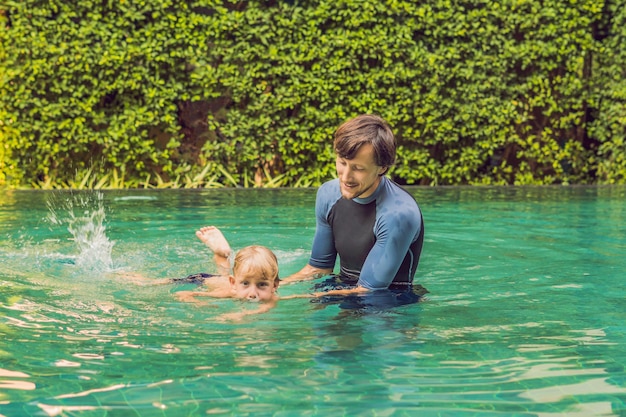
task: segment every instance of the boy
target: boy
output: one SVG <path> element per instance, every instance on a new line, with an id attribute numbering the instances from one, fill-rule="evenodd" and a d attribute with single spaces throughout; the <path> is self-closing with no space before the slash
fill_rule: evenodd
<path id="1" fill-rule="evenodd" d="M 155 285 L 173 283 L 183 284 L 187 283 L 200 284 L 207 289 L 203 291 L 178 291 L 175 296 L 182 301 L 199 303 L 196 297 L 230 298 L 258 302 L 258 308 L 235 313 L 221 315 L 219 319 L 240 319 L 247 315 L 264 313 L 275 307 L 279 298 L 276 292 L 280 281 L 278 275 L 278 263 L 275 254 L 264 246 L 254 245 L 248 246 L 238 251 L 234 258 L 232 273 L 229 258 L 233 255 L 229 244 L 219 229 L 213 226 L 202 227 L 195 235 L 213 252 L 215 262 L 218 268 L 218 274 L 199 273 L 190 275 L 184 278 L 179 278 L 159 280 L 148 280 L 141 275 L 125 273 L 124 277 L 140 285 Z"/>
<path id="2" fill-rule="evenodd" d="M 227 240 L 219 229 L 213 226 L 202 227 L 195 235 L 213 252 L 213 257 L 218 268 L 219 275 L 197 274 L 186 277 L 172 280 L 177 283 L 194 282 L 200 282 L 207 287 L 207 291 L 181 291 L 176 294 L 177 298 L 182 301 L 196 301 L 196 297 L 231 298 L 259 302 L 259 306 L 256 310 L 252 310 L 226 315 L 230 318 L 240 318 L 246 315 L 264 313 L 275 307 L 278 300 L 278 295 L 276 291 L 280 282 L 278 275 L 278 262 L 273 252 L 264 246 L 252 245 L 244 248 L 237 252 L 233 265 L 233 270 L 231 275 L 229 258 L 232 252 Z"/>
<path id="3" fill-rule="evenodd" d="M 177 283 L 194 282 L 200 282 L 207 287 L 207 291 L 181 291 L 176 294 L 177 298 L 183 301 L 196 301 L 196 297 L 231 298 L 258 302 L 260 306 L 256 309 L 222 316 L 226 318 L 240 318 L 246 315 L 264 313 L 275 307 L 278 297 L 276 292 L 280 281 L 278 275 L 278 264 L 277 259 L 273 252 L 266 247 L 257 245 L 248 246 L 238 251 L 234 259 L 233 268 L 231 274 L 229 258 L 232 253 L 230 246 L 220 230 L 213 226 L 202 227 L 195 235 L 213 252 L 219 275 L 197 274 L 191 275 L 185 278 L 170 280 Z"/>

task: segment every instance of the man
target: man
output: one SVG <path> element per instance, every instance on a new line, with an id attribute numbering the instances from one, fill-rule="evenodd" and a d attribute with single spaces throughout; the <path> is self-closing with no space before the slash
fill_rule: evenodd
<path id="1" fill-rule="evenodd" d="M 422 214 L 414 198 L 394 182 L 384 176 L 395 161 L 396 153 L 395 138 L 388 124 L 377 115 L 361 115 L 342 124 L 335 132 L 334 147 L 337 156 L 336 160 L 337 178 L 322 185 L 317 192 L 316 203 L 316 228 L 311 255 L 308 265 L 282 282 L 290 282 L 310 279 L 332 274 L 337 255 L 340 259 L 339 280 L 352 288 L 336 290 L 326 293 L 340 295 L 365 292 L 382 289 L 410 289 L 418 265 L 423 243 L 424 231 Z"/>

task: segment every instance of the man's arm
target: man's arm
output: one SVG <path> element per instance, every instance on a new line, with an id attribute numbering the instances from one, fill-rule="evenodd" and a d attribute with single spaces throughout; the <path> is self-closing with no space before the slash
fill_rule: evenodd
<path id="1" fill-rule="evenodd" d="M 281 278 L 281 284 L 287 284 L 295 282 L 304 281 L 315 279 L 332 273 L 333 269 L 326 269 L 314 267 L 308 264 L 298 272 L 289 276 L 285 278 Z"/>
<path id="2" fill-rule="evenodd" d="M 295 294 L 283 297 L 281 299 L 309 298 L 319 298 L 324 296 L 343 295 L 361 294 L 371 291 L 366 288 L 360 286 L 356 286 L 358 287 L 347 289 L 336 290 L 332 290 L 321 292 L 315 292 L 307 294 Z"/>
<path id="3" fill-rule="evenodd" d="M 315 297 L 321 297 L 331 295 L 343 295 L 360 294 L 365 293 L 371 291 L 364 287 L 358 286 L 353 288 L 347 289 L 335 290 L 331 290 L 323 292 L 317 292 L 311 293 Z"/>
<path id="4" fill-rule="evenodd" d="M 388 288 L 400 267 L 414 239 L 419 233 L 422 227 L 421 218 L 418 211 L 418 216 L 388 216 L 379 223 L 376 233 L 377 241 L 370 251 L 363 265 L 357 285 L 372 289 L 384 289 Z"/>
<path id="5" fill-rule="evenodd" d="M 332 229 L 327 220 L 328 212 L 329 208 L 337 199 L 341 198 L 338 184 L 326 183 L 320 187 L 317 193 L 315 210 L 316 220 L 316 229 L 312 246 L 311 255 L 306 266 L 298 272 L 280 280 L 283 283 L 289 283 L 301 281 L 305 281 L 318 278 L 332 273 L 335 263 L 337 254 L 335 249 Z M 313 267 L 311 264 L 318 265 Z"/>

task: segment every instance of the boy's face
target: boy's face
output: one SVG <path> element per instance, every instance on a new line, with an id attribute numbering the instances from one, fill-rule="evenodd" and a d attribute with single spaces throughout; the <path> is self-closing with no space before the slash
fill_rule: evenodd
<path id="1" fill-rule="evenodd" d="M 251 275 L 234 276 L 232 274 L 229 278 L 234 298 L 242 299 L 259 302 L 266 302 L 272 300 L 278 286 L 278 280 L 273 281 L 267 278 Z"/>

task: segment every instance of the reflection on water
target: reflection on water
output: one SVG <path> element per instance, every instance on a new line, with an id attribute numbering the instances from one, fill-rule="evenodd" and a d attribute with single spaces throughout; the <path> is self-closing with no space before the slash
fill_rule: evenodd
<path id="1" fill-rule="evenodd" d="M 425 213 L 426 239 L 417 279 L 429 292 L 425 302 L 390 309 L 346 310 L 339 304 L 310 303 L 307 299 L 282 300 L 272 312 L 240 323 L 217 323 L 215 316 L 242 308 L 242 304 L 223 299 L 201 307 L 178 302 L 171 286 L 139 287 L 116 277 L 115 271 L 140 272 L 148 277 L 165 278 L 212 271 L 215 265 L 194 235 L 195 229 L 211 223 L 221 228 L 235 248 L 258 242 L 275 249 L 283 277 L 298 270 L 306 263 L 315 226 L 313 207 L 316 190 L 246 190 L 91 192 L 11 192 L 0 194 L 0 416 L 100 416 L 104 415 L 171 416 L 205 415 L 442 416 L 621 416 L 626 414 L 626 313 L 623 307 L 626 236 L 625 187 L 464 188 L 411 188 Z M 312 282 L 280 286 L 281 296 L 310 291 Z"/>
<path id="2" fill-rule="evenodd" d="M 0 388 L 10 390 L 8 389 L 25 390 L 33 390 L 36 388 L 35 384 L 25 379 L 30 376 L 22 372 L 11 371 L 4 369 L 0 368 L 0 378 L 12 378 L 10 379 L 0 379 Z M 2 398 L 0 395 L 0 399 Z"/>

